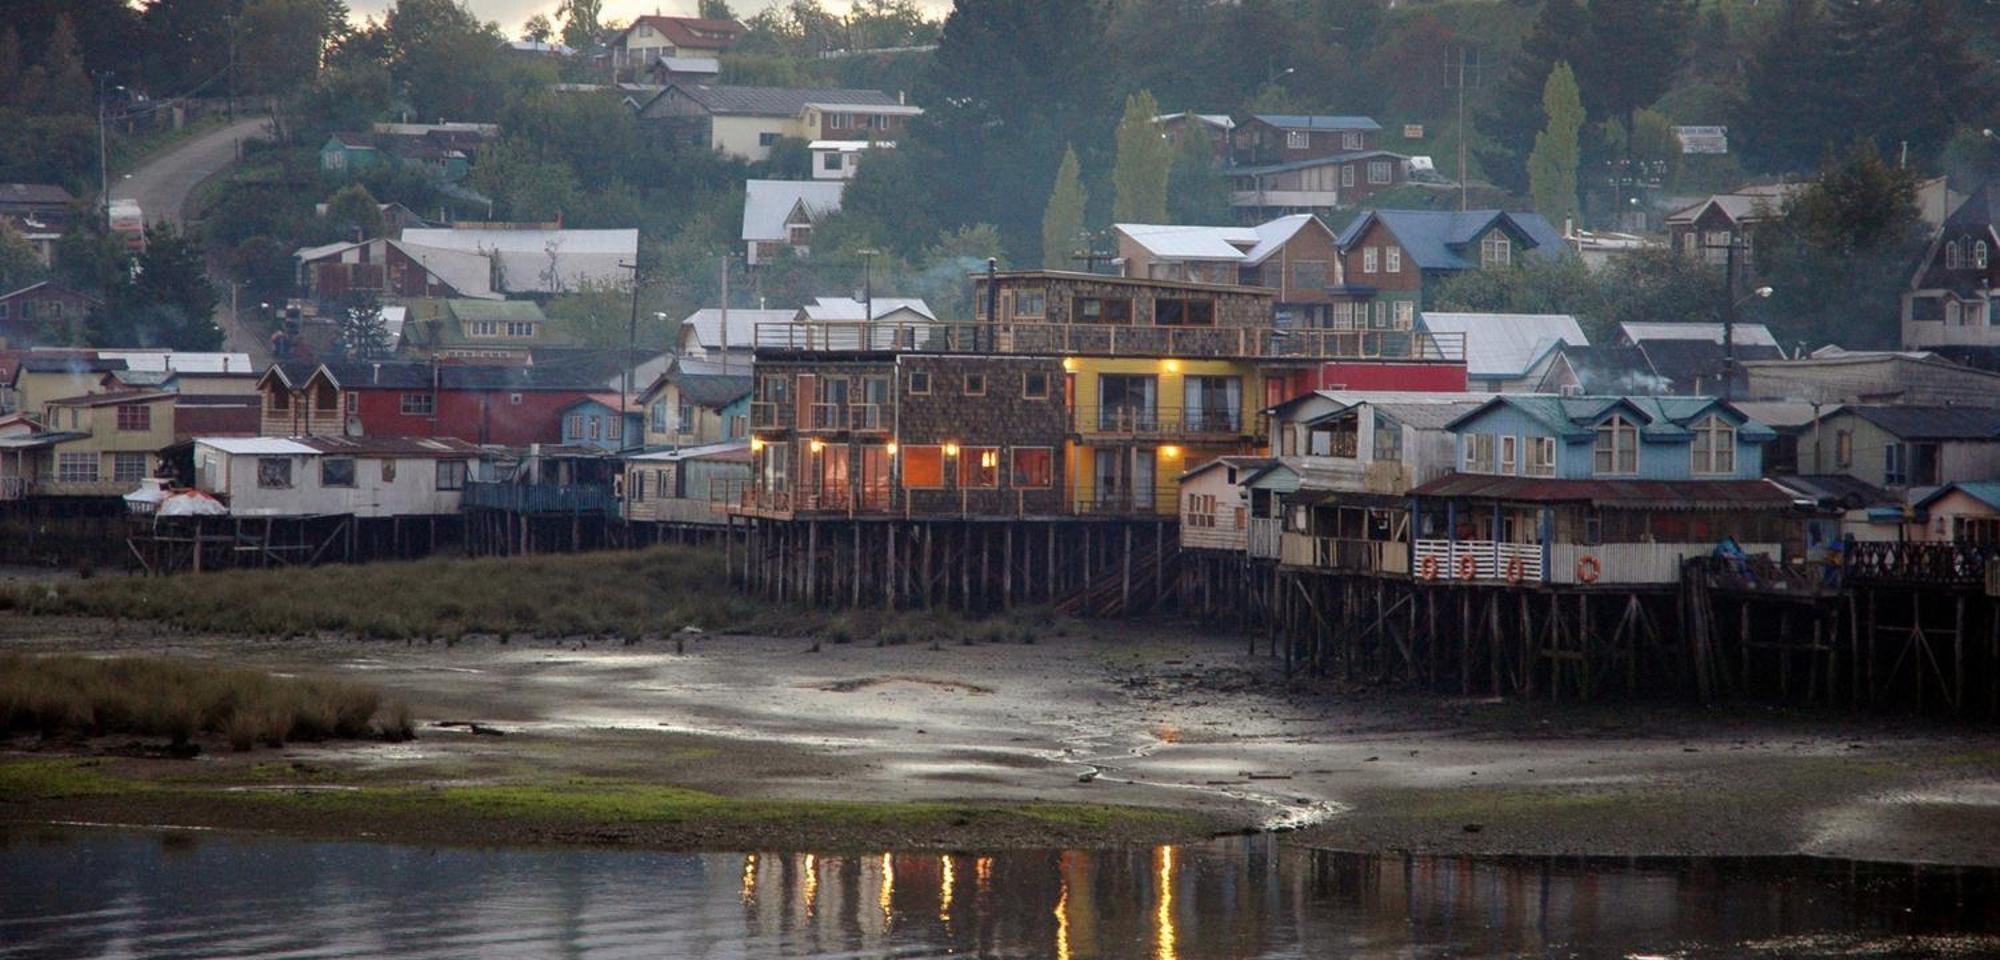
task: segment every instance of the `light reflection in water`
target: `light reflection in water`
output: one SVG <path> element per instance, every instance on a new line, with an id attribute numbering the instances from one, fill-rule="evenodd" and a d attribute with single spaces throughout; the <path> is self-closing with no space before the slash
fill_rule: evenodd
<path id="1" fill-rule="evenodd" d="M 1160 960 L 1177 960 L 1178 955 L 1176 931 L 1173 913 L 1173 889 L 1175 870 L 1175 848 L 1169 845 L 1156 848 L 1158 871 L 1157 942 L 1156 957 Z"/>
<path id="2" fill-rule="evenodd" d="M 1071 960 L 1069 937 L 1068 905 L 1069 901 L 1069 892 L 1067 878 L 1061 881 L 1059 897 L 1053 913 L 1057 923 L 1055 938 L 1055 953 L 1057 960 Z"/>
<path id="3" fill-rule="evenodd" d="M 892 855 L 886 852 L 881 855 L 881 883 L 878 901 L 881 912 L 885 931 L 893 929 L 893 899 L 895 880 L 895 873 Z"/>
<path id="4" fill-rule="evenodd" d="M 941 870 L 939 919 L 946 923 L 950 922 L 954 896 L 955 876 L 953 856 L 945 855 L 940 858 Z"/>
<path id="5" fill-rule="evenodd" d="M 803 859 L 803 894 L 805 915 L 809 918 L 815 916 L 816 912 L 818 885 L 818 871 L 817 856 L 808 853 Z"/>
<path id="6" fill-rule="evenodd" d="M 741 886 L 741 897 L 743 904 L 747 907 L 755 907 L 757 896 L 756 890 L 759 855 L 751 854 L 744 857 Z"/>

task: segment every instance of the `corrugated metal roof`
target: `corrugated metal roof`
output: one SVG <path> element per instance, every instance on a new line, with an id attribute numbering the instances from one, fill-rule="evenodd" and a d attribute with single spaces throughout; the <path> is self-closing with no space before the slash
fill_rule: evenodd
<path id="1" fill-rule="evenodd" d="M 2000 439 L 2000 409 L 1962 406 L 1891 405 L 1848 405 L 1841 412 L 1855 414 L 1899 438 L 1910 440 L 1963 440 L 1986 441 Z"/>
<path id="2" fill-rule="evenodd" d="M 1619 325 L 1619 340 L 1631 344 L 1644 344 L 1650 341 L 1675 341 L 1698 340 L 1721 344 L 1724 339 L 1724 325 L 1720 323 L 1676 322 L 1624 322 Z M 1779 346 L 1775 337 L 1764 323 L 1735 323 L 1732 339 L 1737 346 L 1760 345 L 1775 348 Z"/>
<path id="3" fill-rule="evenodd" d="M 1230 227 L 1120 223 L 1113 226 L 1158 258 L 1169 260 L 1193 260 L 1239 262 L 1246 258 L 1246 249 L 1257 244 L 1260 238 L 1255 230 L 1245 227 Z"/>
<path id="4" fill-rule="evenodd" d="M 98 350 L 100 358 L 123 360 L 129 370 L 168 371 L 184 374 L 236 374 L 253 375 L 257 373 L 248 353 L 236 352 L 205 352 L 138 350 Z"/>
<path id="5" fill-rule="evenodd" d="M 317 453 L 316 449 L 295 440 L 271 437 L 196 437 L 195 442 L 232 455 L 313 455 Z"/>
<path id="6" fill-rule="evenodd" d="M 902 107 L 894 97 L 880 90 L 846 89 L 804 89 L 687 83 L 669 85 L 711 113 L 783 117 L 796 117 L 811 103 L 833 108 Z"/>
<path id="7" fill-rule="evenodd" d="M 1302 115 L 1280 114 L 1255 114 L 1254 119 L 1282 129 L 1336 130 L 1381 130 L 1381 125 L 1371 117 L 1360 115 Z"/>
<path id="8" fill-rule="evenodd" d="M 1574 316 L 1565 314 L 1530 314 L 1424 312 L 1421 325 L 1432 333 L 1463 334 L 1468 377 L 1476 379 L 1510 379 L 1524 376 L 1559 343 L 1586 346 L 1590 344 Z"/>
<path id="9" fill-rule="evenodd" d="M 791 310 L 754 309 L 731 308 L 728 312 L 728 344 L 731 349 L 748 348 L 754 344 L 756 325 L 763 323 L 782 323 L 791 321 L 797 313 Z M 720 308 L 702 308 L 682 320 L 684 330 L 691 331 L 697 343 L 705 349 L 718 350 L 723 347 L 722 312 Z"/>
<path id="10" fill-rule="evenodd" d="M 871 305 L 850 297 L 817 297 L 813 303 L 805 305 L 802 310 L 807 320 L 815 322 L 841 321 L 854 322 L 863 320 Z M 872 300 L 873 316 L 867 319 L 880 319 L 901 310 L 908 310 L 935 321 L 936 315 L 924 300 L 916 298 L 895 298 L 877 297 Z"/>
<path id="11" fill-rule="evenodd" d="M 442 277 L 442 267 L 431 267 L 425 255 L 434 250 L 481 255 L 498 260 L 502 291 L 521 293 L 552 293 L 579 288 L 589 284 L 616 285 L 630 280 L 629 268 L 619 266 L 637 256 L 638 233 L 637 229 L 571 230 L 464 228 L 413 228 L 404 230 L 401 240 L 406 253 Z M 466 290 L 453 280 L 452 285 L 471 295 L 483 287 L 467 276 L 466 282 L 475 284 L 475 290 Z M 461 266 L 470 274 L 469 261 Z"/>
<path id="12" fill-rule="evenodd" d="M 1424 270 L 1461 270 L 1479 267 L 1480 251 L 1469 246 L 1490 228 L 1504 222 L 1529 244 L 1525 256 L 1544 258 L 1564 258 L 1574 253 L 1555 229 L 1541 214 L 1495 210 L 1449 211 L 1387 209 L 1366 211 L 1340 233 L 1341 248 L 1351 248 L 1371 222 L 1380 222 L 1390 230 L 1411 260 Z"/>
<path id="13" fill-rule="evenodd" d="M 1411 490 L 1412 496 L 1531 502 L 1585 502 L 1603 506 L 1662 509 L 1787 509 L 1793 504 L 1793 494 L 1765 480 L 1644 480 L 1558 479 L 1492 476 L 1452 473 Z"/>
<path id="14" fill-rule="evenodd" d="M 816 220 L 840 209 L 847 180 L 784 181 L 776 180 L 748 180 L 745 184 L 745 200 L 741 239 L 748 241 L 781 241 L 787 239 L 786 220 L 800 204 L 804 204 L 808 216 Z"/>

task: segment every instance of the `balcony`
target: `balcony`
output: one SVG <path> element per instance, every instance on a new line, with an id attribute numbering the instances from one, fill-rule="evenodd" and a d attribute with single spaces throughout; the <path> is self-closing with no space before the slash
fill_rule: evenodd
<path id="1" fill-rule="evenodd" d="M 755 401 L 750 404 L 751 423 L 752 429 L 786 429 L 792 427 L 795 414 L 792 404 L 777 402 Z"/>
<path id="2" fill-rule="evenodd" d="M 1245 422 L 1241 409 L 1189 408 L 1153 408 L 1131 407 L 1114 404 L 1076 411 L 1073 431 L 1089 439 L 1123 438 L 1128 439 L 1193 440 L 1211 439 L 1227 442 L 1245 436 Z"/>
<path id="3" fill-rule="evenodd" d="M 1421 579 L 1539 584 L 1545 581 L 1541 545 L 1537 543 L 1520 543 L 1485 541 L 1417 540 L 1414 551 L 1417 576 Z"/>
<path id="4" fill-rule="evenodd" d="M 1287 532 L 1282 534 L 1280 561 L 1285 566 L 1374 574 L 1406 575 L 1409 571 L 1409 545 L 1404 542 L 1329 537 Z"/>
<path id="5" fill-rule="evenodd" d="M 1279 329 L 1271 327 L 1195 327 L 1087 324 L 947 322 L 855 322 L 765 323 L 756 326 L 754 346 L 761 353 L 956 353 L 1043 356 L 1122 356 L 1288 360 L 1381 359 L 1464 361 L 1464 335 L 1391 330 Z M 788 415 L 777 409 L 775 418 Z"/>

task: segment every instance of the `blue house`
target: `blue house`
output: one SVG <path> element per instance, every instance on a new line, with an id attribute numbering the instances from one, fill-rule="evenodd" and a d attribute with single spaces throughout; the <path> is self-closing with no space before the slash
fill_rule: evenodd
<path id="1" fill-rule="evenodd" d="M 643 417 L 641 408 L 635 403 L 628 404 L 625 414 L 620 414 L 617 394 L 588 396 L 563 407 L 559 412 L 561 419 L 561 442 L 567 446 L 585 446 L 613 452 L 640 446 L 643 436 Z"/>
<path id="2" fill-rule="evenodd" d="M 1456 472 L 1412 490 L 1414 528 L 1413 573 L 1428 579 L 1497 580 L 1513 583 L 1643 584 L 1675 582 L 1684 558 L 1709 553 L 1724 538 L 1734 539 L 1749 553 L 1779 554 L 1798 537 L 1793 495 L 1761 478 L 1763 445 L 1775 439 L 1775 432 L 1723 401 L 1709 398 L 1501 395 L 1447 424 L 1457 446 Z"/>

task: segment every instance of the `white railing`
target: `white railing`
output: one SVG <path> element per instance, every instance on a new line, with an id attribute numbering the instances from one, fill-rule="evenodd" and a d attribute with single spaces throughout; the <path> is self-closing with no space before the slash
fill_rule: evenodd
<path id="1" fill-rule="evenodd" d="M 1541 545 L 1490 541 L 1418 540 L 1415 545 L 1415 575 L 1422 579 L 1540 583 L 1545 580 Z"/>
<path id="2" fill-rule="evenodd" d="M 1280 558 L 1282 520 L 1278 518 L 1253 518 L 1249 520 L 1248 552 L 1251 557 L 1261 559 L 1276 559 Z"/>
<path id="3" fill-rule="evenodd" d="M 1683 560 L 1712 554 L 1715 543 L 1609 543 L 1605 544 L 1551 544 L 1549 582 L 1561 584 L 1584 583 L 1581 573 L 1594 572 L 1598 583 L 1630 584 L 1679 582 Z M 1747 555 L 1782 556 L 1782 545 L 1774 543 L 1745 543 L 1740 545 Z"/>

